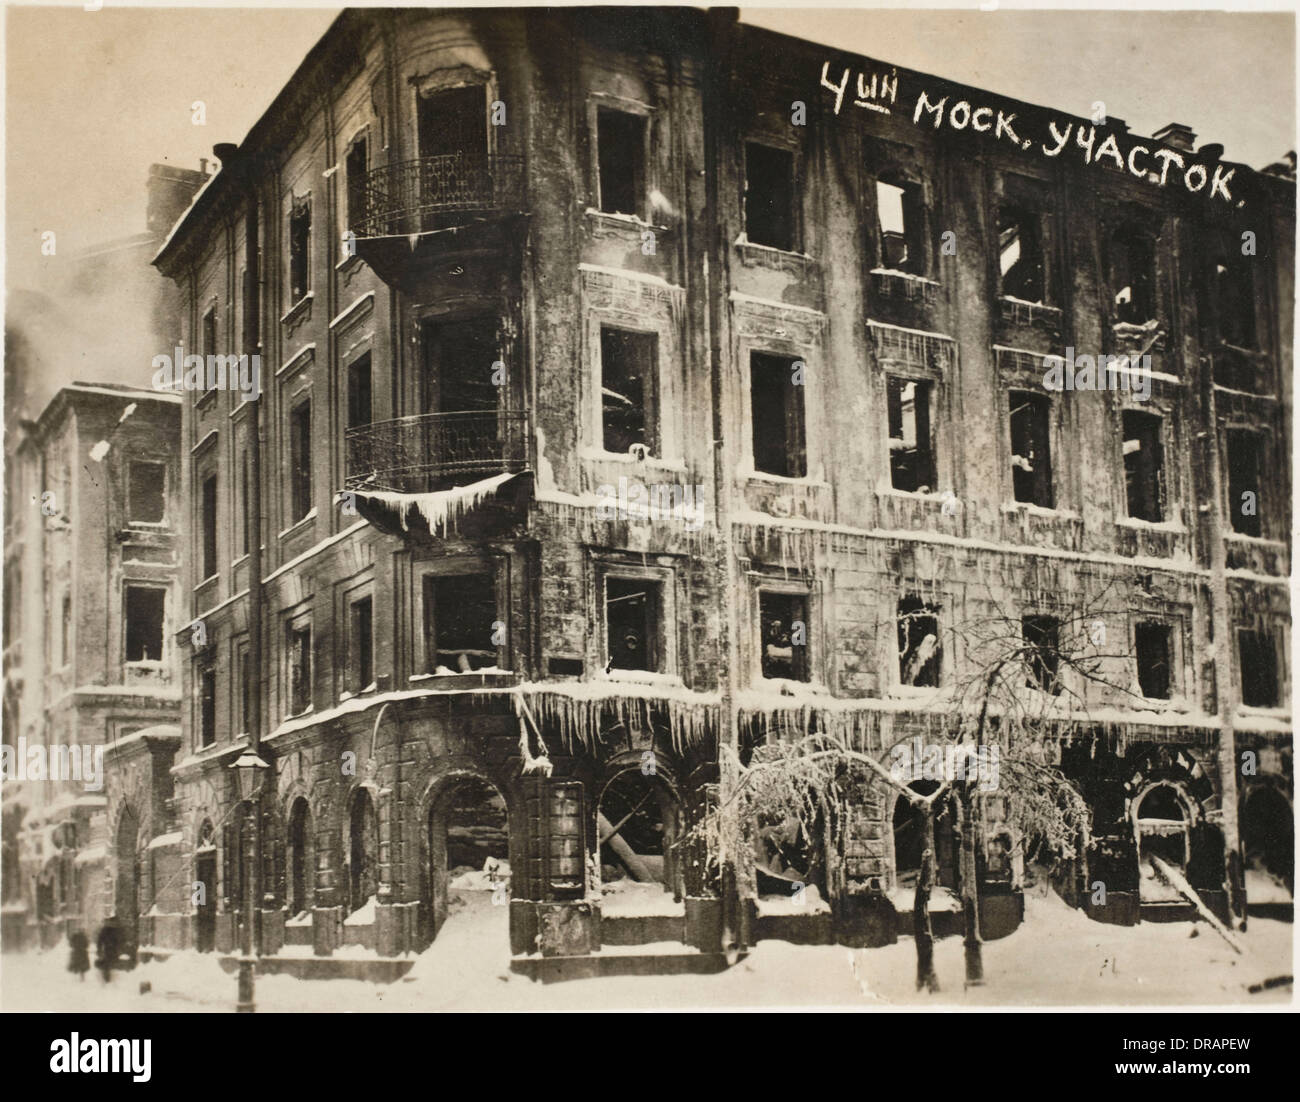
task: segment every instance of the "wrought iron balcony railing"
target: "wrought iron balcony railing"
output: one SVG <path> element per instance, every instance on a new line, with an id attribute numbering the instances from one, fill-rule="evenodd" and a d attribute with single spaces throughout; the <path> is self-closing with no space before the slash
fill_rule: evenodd
<path id="1" fill-rule="evenodd" d="M 348 431 L 346 485 L 349 490 L 374 490 L 402 493 L 428 492 L 510 471 L 522 471 L 527 465 L 527 410 L 451 412 L 411 416 L 355 428 Z"/>
<path id="2" fill-rule="evenodd" d="M 525 205 L 524 166 L 523 156 L 457 153 L 432 156 L 377 168 L 366 174 L 360 216 L 350 228 L 360 238 L 408 234 L 442 227 L 455 221 L 452 215 L 522 211 Z"/>

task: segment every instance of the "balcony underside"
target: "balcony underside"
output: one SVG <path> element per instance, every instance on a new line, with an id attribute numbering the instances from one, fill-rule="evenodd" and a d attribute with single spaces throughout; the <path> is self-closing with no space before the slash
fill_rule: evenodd
<path id="1" fill-rule="evenodd" d="M 533 494 L 532 472 L 508 472 L 441 490 L 421 493 L 402 493 L 386 491 L 351 491 L 358 513 L 373 526 L 387 534 L 421 542 L 433 539 L 456 539 L 501 538 L 524 524 Z"/>

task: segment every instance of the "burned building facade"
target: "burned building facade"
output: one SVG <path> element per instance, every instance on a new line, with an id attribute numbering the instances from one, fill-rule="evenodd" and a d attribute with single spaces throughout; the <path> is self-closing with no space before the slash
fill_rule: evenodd
<path id="1" fill-rule="evenodd" d="M 589 957 L 603 946 L 672 938 L 712 956 L 732 929 L 709 855 L 686 840 L 719 779 L 719 756 L 789 732 L 824 730 L 883 760 L 900 741 L 943 738 L 949 698 L 973 667 L 956 627 L 1002 617 L 1033 647 L 1024 692 L 1064 698 L 1042 751 L 1077 781 L 1097 811 L 1089 855 L 1063 887 L 1105 920 L 1140 918 L 1143 846 L 1157 846 L 1223 912 L 1240 822 L 1290 820 L 1289 435 L 1294 188 L 1290 165 L 1254 173 L 1175 126 L 1153 139 L 1032 107 L 695 11 L 346 11 L 239 147 L 217 147 L 221 164 L 154 260 L 184 291 L 186 348 L 201 355 L 260 357 L 260 398 L 215 385 L 186 393 L 182 452 L 191 520 L 182 748 L 174 765 L 177 825 L 202 903 L 154 920 L 155 946 L 229 949 L 255 938 L 264 954 L 327 956 L 351 945 L 391 958 L 427 946 L 448 915 L 448 884 L 466 868 L 507 867 L 511 951 Z M 751 939 L 790 924 L 763 900 L 764 886 L 817 885 L 800 937 L 852 935 L 856 899 L 890 899 L 918 859 L 910 820 L 884 785 L 863 790 L 837 847 L 792 838 L 745 910 Z M 977 858 L 987 932 L 1011 929 L 1019 916 L 1017 843 L 993 828 Z M 1101 609 L 1100 677 L 1059 684 L 1054 655 L 1076 606 Z M 1083 372 L 1083 356 L 1131 355 L 1146 368 Z M 1102 909 L 1082 889 L 1098 874 L 1114 890 Z M 941 883 L 952 885 L 951 840 L 938 839 Z M 611 888 L 622 880 L 650 886 L 640 906 Z M 1258 767 L 1241 776 L 1235 752 L 1252 750 Z"/>

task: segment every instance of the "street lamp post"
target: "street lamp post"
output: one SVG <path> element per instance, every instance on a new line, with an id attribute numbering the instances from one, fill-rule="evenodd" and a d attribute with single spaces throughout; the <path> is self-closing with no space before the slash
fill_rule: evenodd
<path id="1" fill-rule="evenodd" d="M 251 1013 L 255 1011 L 254 992 L 254 970 L 256 955 L 260 953 L 260 936 L 255 936 L 254 926 L 258 918 L 260 875 L 260 808 L 258 800 L 266 771 L 270 765 L 251 747 L 244 751 L 231 767 L 235 771 L 241 801 L 251 805 L 253 820 L 253 850 L 246 897 L 243 949 L 239 963 L 237 1013 Z"/>

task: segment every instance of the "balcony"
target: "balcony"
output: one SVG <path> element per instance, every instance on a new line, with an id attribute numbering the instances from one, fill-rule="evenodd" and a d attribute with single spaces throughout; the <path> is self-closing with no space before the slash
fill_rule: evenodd
<path id="1" fill-rule="evenodd" d="M 497 474 L 522 471 L 527 467 L 527 410 L 502 410 L 435 413 L 405 417 L 351 429 L 347 434 L 347 489 L 399 493 L 427 493 L 477 481 Z"/>

